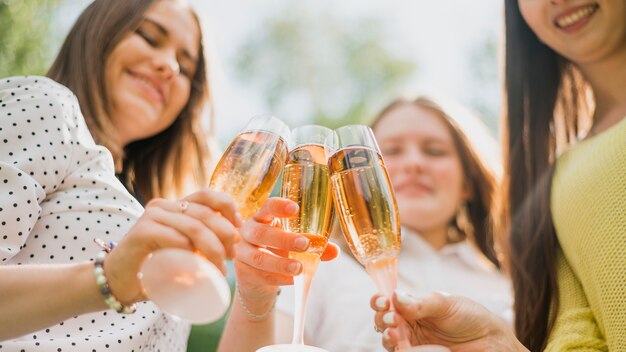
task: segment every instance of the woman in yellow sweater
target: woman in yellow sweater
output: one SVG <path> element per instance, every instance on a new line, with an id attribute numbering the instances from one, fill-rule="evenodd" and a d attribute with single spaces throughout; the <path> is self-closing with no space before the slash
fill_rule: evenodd
<path id="1" fill-rule="evenodd" d="M 386 311 L 389 304 L 373 298 L 372 307 L 377 310 L 376 321 L 378 328 L 388 328 L 383 337 L 384 347 L 393 348 L 400 329 L 411 329 L 414 344 L 438 344 L 465 350 L 499 350 L 563 351 L 583 349 L 587 351 L 626 351 L 626 106 L 626 3 L 622 0 L 570 1 L 560 0 L 506 0 L 506 107 L 504 217 L 509 236 L 510 269 L 515 291 L 515 334 L 483 308 L 463 298 L 435 294 L 418 300 L 405 294 L 396 295 L 398 314 Z"/>

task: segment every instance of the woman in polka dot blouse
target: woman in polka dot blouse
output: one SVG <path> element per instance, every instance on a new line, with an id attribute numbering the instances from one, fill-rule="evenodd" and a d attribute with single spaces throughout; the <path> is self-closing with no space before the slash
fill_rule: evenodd
<path id="1" fill-rule="evenodd" d="M 199 24 L 189 7 L 180 1 L 96 0 L 81 16 L 65 45 L 72 46 L 72 38 L 80 38 L 105 49 L 108 58 L 101 73 L 105 76 L 108 106 L 96 101 L 90 108 L 110 113 L 111 119 L 108 124 L 87 114 L 92 112 L 70 90 L 45 77 L 0 78 L 0 351 L 185 351 L 189 325 L 168 318 L 143 296 L 137 276 L 140 265 L 149 253 L 159 248 L 174 247 L 198 250 L 218 266 L 222 266 L 224 258 L 232 254 L 240 221 L 231 198 L 221 193 L 204 190 L 191 194 L 182 201 L 154 199 L 143 209 L 114 175 L 123 159 L 113 145 L 127 145 L 172 126 L 186 131 L 195 129 L 195 113 L 206 94 L 206 83 L 195 86 L 191 78 L 206 74 L 199 55 Z M 135 314 L 125 315 L 109 310 L 95 280 L 93 259 L 100 250 L 93 242 L 94 238 L 120 243 L 104 260 L 104 273 L 114 296 L 126 306 L 139 302 Z M 165 166 L 137 160 L 136 181 L 144 168 L 159 175 L 158 182 L 148 178 L 146 197 L 166 195 L 168 188 L 175 194 L 182 182 L 175 172 L 171 178 L 161 167 L 176 167 L 174 156 L 159 156 L 166 161 Z M 98 86 L 104 83 L 82 64 L 69 67 L 82 81 Z M 181 145 L 188 143 L 198 150 L 204 150 L 192 137 L 171 148 L 186 151 Z M 89 61 L 89 57 L 73 46 L 73 59 Z M 143 146 L 147 154 L 156 152 L 153 141 Z M 101 142 L 114 141 L 105 148 L 95 143 L 92 134 Z M 170 148 L 166 138 L 157 148 Z M 188 135 L 181 133 L 169 136 L 178 139 Z M 103 42 L 104 38 L 112 38 L 116 43 Z M 138 152 L 131 148 L 126 151 L 128 155 Z M 199 160 L 204 153 L 191 154 Z M 82 46 L 92 54 L 93 47 Z"/>
<path id="2" fill-rule="evenodd" d="M 109 347 L 117 351 L 145 350 L 184 351 L 189 326 L 168 319 L 151 303 L 140 303 L 135 314 L 126 316 L 111 310 L 92 314 L 107 308 L 94 278 L 94 265 L 90 262 L 98 251 L 92 238 L 121 242 L 105 259 L 104 266 L 111 290 L 121 303 L 128 305 L 144 299 L 137 276 L 142 260 L 152 251 L 163 247 L 196 248 L 217 265 L 222 266 L 226 253 L 232 253 L 232 245 L 237 236 L 236 226 L 240 225 L 234 204 L 229 196 L 208 190 L 197 192 L 185 198 L 188 205 L 184 210 L 177 201 L 155 200 L 149 203 L 141 219 L 142 208 L 115 177 L 111 155 L 104 147 L 96 145 L 90 135 L 73 94 L 69 90 L 44 77 L 21 77 L 0 80 L 0 223 L 0 313 L 0 351 L 104 350 Z"/>

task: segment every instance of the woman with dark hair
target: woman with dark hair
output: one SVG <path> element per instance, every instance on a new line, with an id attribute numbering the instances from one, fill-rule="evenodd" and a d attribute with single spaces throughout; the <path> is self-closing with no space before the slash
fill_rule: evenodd
<path id="1" fill-rule="evenodd" d="M 506 0 L 506 78 L 505 141 L 504 226 L 508 231 L 510 244 L 508 251 L 515 295 L 515 331 L 519 342 L 507 328 L 483 309 L 466 300 L 436 295 L 416 301 L 406 296 L 400 298 L 399 310 L 413 332 L 413 343 L 436 343 L 456 347 L 499 345 L 501 350 L 528 349 L 532 351 L 595 350 L 622 350 L 626 349 L 626 224 L 626 48 L 626 2 L 619 0 L 586 2 L 542 0 Z M 391 327 L 386 346 L 393 347 L 397 331 Z M 378 312 L 377 323 L 382 327 L 388 327 L 382 320 L 383 312 Z"/>
<path id="2" fill-rule="evenodd" d="M 402 247 L 398 262 L 398 288 L 415 292 L 428 292 L 439 290 L 465 295 L 482 303 L 499 316 L 511 322 L 511 303 L 510 282 L 499 269 L 499 260 L 494 247 L 492 218 L 496 175 L 499 166 L 496 143 L 479 119 L 450 102 L 445 104 L 424 96 L 411 99 L 397 99 L 380 112 L 371 125 L 381 150 L 396 197 L 402 229 Z M 372 312 L 367 309 L 369 297 L 378 291 L 364 269 L 346 248 L 336 260 L 320 266 L 314 280 L 309 297 L 305 340 L 308 344 L 321 347 L 329 351 L 377 351 L 381 349 L 380 336 L 370 325 Z M 277 313 L 265 316 L 255 322 L 230 324 L 221 341 L 222 350 L 248 351 L 277 342 L 288 342 L 293 314 L 294 289 L 284 287 L 277 303 Z M 275 324 L 276 338 L 269 332 L 260 337 L 257 328 Z M 248 332 L 262 338 L 242 338 Z M 247 278 L 238 278 L 241 283 Z"/>

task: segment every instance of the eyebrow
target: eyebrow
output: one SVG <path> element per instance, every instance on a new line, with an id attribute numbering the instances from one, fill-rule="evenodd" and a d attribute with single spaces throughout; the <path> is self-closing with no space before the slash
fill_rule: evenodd
<path id="1" fill-rule="evenodd" d="M 169 32 L 163 25 L 156 21 L 152 19 L 145 17 L 144 16 L 143 21 L 151 24 L 156 27 L 159 32 L 163 35 L 167 37 L 169 37 Z M 196 64 L 197 64 L 198 60 L 198 58 L 194 57 L 186 48 L 182 48 L 182 55 L 191 60 Z"/>

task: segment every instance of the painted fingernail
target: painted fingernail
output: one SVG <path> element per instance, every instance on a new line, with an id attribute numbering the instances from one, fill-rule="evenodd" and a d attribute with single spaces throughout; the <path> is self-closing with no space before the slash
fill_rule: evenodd
<path id="1" fill-rule="evenodd" d="M 295 203 L 289 203 L 285 208 L 287 212 L 291 214 L 295 214 L 299 209 L 299 206 Z"/>
<path id="2" fill-rule="evenodd" d="M 302 265 L 301 264 L 300 262 L 293 262 L 289 264 L 288 267 L 289 272 L 295 275 L 296 275 L 300 274 Z"/>
<path id="3" fill-rule="evenodd" d="M 303 251 L 307 249 L 309 245 L 309 239 L 305 237 L 300 237 L 294 241 L 294 248 L 298 250 L 302 250 Z"/>
<path id="4" fill-rule="evenodd" d="M 387 307 L 387 303 L 388 301 L 386 297 L 382 296 L 378 298 L 377 298 L 375 302 L 376 307 L 381 308 L 379 309 L 384 309 Z"/>
<path id="5" fill-rule="evenodd" d="M 408 294 L 403 291 L 399 290 L 397 290 L 395 291 L 398 302 L 404 305 L 408 305 L 412 303 L 412 301 Z"/>
<path id="6" fill-rule="evenodd" d="M 393 312 L 389 312 L 385 314 L 384 313 L 383 320 L 384 323 L 389 325 L 394 323 L 395 313 Z"/>

